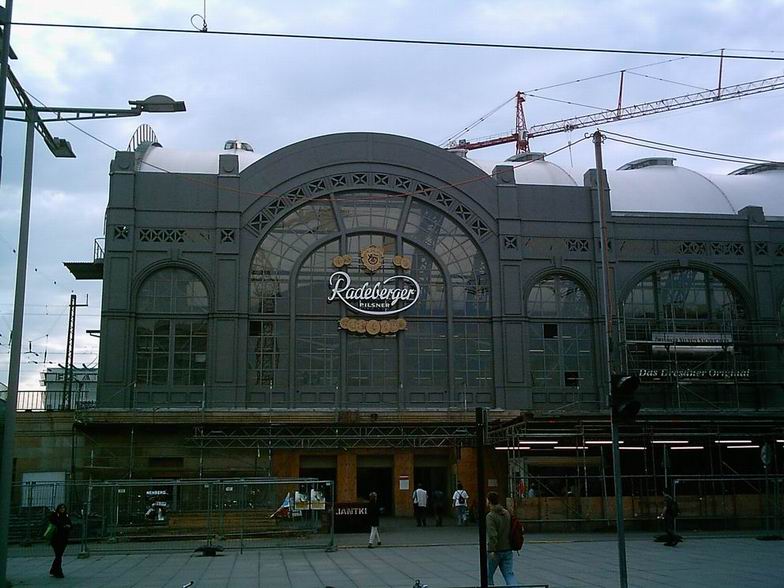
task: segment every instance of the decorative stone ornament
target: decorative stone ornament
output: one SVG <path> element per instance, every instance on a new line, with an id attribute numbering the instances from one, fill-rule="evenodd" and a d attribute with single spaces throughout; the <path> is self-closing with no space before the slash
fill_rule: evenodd
<path id="1" fill-rule="evenodd" d="M 396 255 L 393 259 L 393 265 L 402 269 L 406 270 L 410 270 L 412 266 L 412 261 L 410 257 L 406 256 Z"/>
<path id="2" fill-rule="evenodd" d="M 344 317 L 339 320 L 339 327 L 344 330 L 357 334 L 366 334 L 372 336 L 394 334 L 407 328 L 407 324 L 406 320 L 401 318 L 380 320 L 373 319 L 369 320 L 354 318 Z"/>
<path id="3" fill-rule="evenodd" d="M 384 255 L 383 247 L 376 245 L 369 245 L 369 246 L 361 250 L 360 254 L 363 265 L 369 273 L 374 273 L 380 269 L 383 265 Z"/>
<path id="4" fill-rule="evenodd" d="M 333 266 L 338 269 L 343 267 L 348 266 L 352 263 L 352 257 L 349 255 L 338 255 L 332 258 L 332 262 Z"/>

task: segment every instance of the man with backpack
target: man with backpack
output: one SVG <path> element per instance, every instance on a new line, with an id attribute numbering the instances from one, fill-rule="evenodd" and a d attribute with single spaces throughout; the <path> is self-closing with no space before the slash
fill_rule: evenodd
<path id="1" fill-rule="evenodd" d="M 453 499 L 453 506 L 456 512 L 458 526 L 464 526 L 467 520 L 468 506 L 468 494 L 464 489 L 461 483 L 458 481 L 457 489 L 453 494 L 452 501 Z"/>
<path id="2" fill-rule="evenodd" d="M 518 584 L 513 569 L 513 546 L 511 545 L 512 515 L 499 504 L 499 497 L 497 492 L 492 491 L 487 494 L 488 512 L 486 516 L 486 523 L 488 562 L 488 582 L 489 586 L 494 586 L 493 577 L 496 569 L 500 568 L 507 586 L 513 586 Z M 516 525 L 520 524 L 515 519 Z"/>

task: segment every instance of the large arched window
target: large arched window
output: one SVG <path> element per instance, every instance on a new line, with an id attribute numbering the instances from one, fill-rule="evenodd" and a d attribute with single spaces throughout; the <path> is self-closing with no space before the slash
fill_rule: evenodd
<path id="1" fill-rule="evenodd" d="M 200 386 L 206 382 L 209 298 L 203 282 L 192 272 L 178 268 L 165 268 L 155 272 L 144 281 L 137 294 L 136 306 L 137 314 L 135 338 L 135 382 L 139 385 L 166 386 Z"/>
<path id="2" fill-rule="evenodd" d="M 595 402 L 597 398 L 594 382 L 593 334 L 590 305 L 584 289 L 569 277 L 561 274 L 551 274 L 536 283 L 529 293 L 527 300 L 527 312 L 530 319 L 528 333 L 528 356 L 530 364 L 530 379 L 535 403 L 559 404 L 575 402 Z"/>
<path id="3" fill-rule="evenodd" d="M 422 405 L 489 404 L 493 388 L 489 274 L 483 254 L 467 230 L 441 210 L 410 195 L 352 192 L 333 194 L 300 206 L 273 226 L 260 242 L 251 264 L 248 386 L 252 401 L 312 406 L 374 406 L 394 408 Z M 413 278 L 421 287 L 417 303 L 400 313 L 376 317 L 356 311 L 339 300 L 330 301 L 330 276 L 338 270 L 347 272 L 354 285 L 397 284 Z M 370 248 L 382 252 L 379 267 L 369 267 L 361 255 Z M 377 320 L 370 330 L 384 329 L 371 334 L 365 326 Z"/>
<path id="4" fill-rule="evenodd" d="M 643 384 L 666 386 L 675 392 L 673 404 L 681 406 L 687 403 L 719 405 L 725 402 L 737 403 L 737 385 L 749 380 L 749 347 L 741 344 L 748 339 L 745 307 L 739 294 L 725 281 L 708 271 L 689 268 L 676 268 L 656 271 L 640 280 L 626 296 L 621 309 L 622 332 L 626 339 L 625 356 L 629 369 L 639 374 Z"/>

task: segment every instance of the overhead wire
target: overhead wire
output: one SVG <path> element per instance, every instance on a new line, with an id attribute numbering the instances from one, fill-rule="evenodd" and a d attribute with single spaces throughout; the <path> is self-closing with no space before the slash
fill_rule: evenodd
<path id="1" fill-rule="evenodd" d="M 446 47 L 482 48 L 541 51 L 638 55 L 654 55 L 680 57 L 710 58 L 715 59 L 721 56 L 707 53 L 680 51 L 649 50 L 549 45 L 533 45 L 463 41 L 443 41 L 428 39 L 414 39 L 390 37 L 372 37 L 314 34 L 276 33 L 253 31 L 214 30 L 207 31 L 181 28 L 107 25 L 60 23 L 50 23 L 22 21 L 12 23 L 13 26 L 113 31 L 163 33 L 248 37 L 301 40 L 337 41 L 384 44 L 419 45 Z M 724 53 L 723 59 L 763 61 L 784 61 L 784 57 L 730 54 Z"/>
<path id="2" fill-rule="evenodd" d="M 681 146 L 663 142 L 640 138 L 611 131 L 602 130 L 600 132 L 612 140 L 618 140 L 613 137 L 621 137 L 625 139 L 649 144 L 658 149 L 665 150 L 667 148 L 677 150 L 682 154 L 691 154 L 697 157 L 704 157 L 712 159 L 720 158 L 737 163 L 742 163 L 753 164 L 757 163 L 766 164 L 781 164 L 783 162 L 767 159 L 743 156 Z"/>
<path id="3" fill-rule="evenodd" d="M 558 101 L 557 99 L 534 94 L 534 92 L 539 92 L 544 90 L 557 88 L 592 80 L 619 74 L 623 72 L 632 73 L 646 77 L 653 77 L 642 74 L 637 74 L 635 70 L 647 68 L 687 59 L 690 57 L 683 56 L 625 68 L 603 73 L 548 85 L 521 91 L 526 96 L 532 96 L 537 98 Z M 498 111 L 511 101 L 515 99 L 516 94 L 503 103 L 475 121 L 462 130 L 455 133 L 438 145 L 443 146 L 469 131 Z M 601 111 L 609 109 L 585 105 L 580 105 L 579 103 L 565 102 L 568 104 L 573 104 L 595 109 Z M 721 50 L 715 49 L 703 53 L 714 53 Z M 666 81 L 678 84 L 670 80 L 661 79 L 661 81 Z M 692 86 L 693 88 L 704 89 L 696 86 Z"/>

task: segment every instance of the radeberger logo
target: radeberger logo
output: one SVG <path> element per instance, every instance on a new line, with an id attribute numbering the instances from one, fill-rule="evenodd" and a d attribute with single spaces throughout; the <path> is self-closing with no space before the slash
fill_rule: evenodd
<path id="1" fill-rule="evenodd" d="M 370 284 L 365 282 L 358 286 L 353 285 L 351 276 L 344 271 L 337 271 L 330 276 L 329 281 L 331 292 L 328 298 L 329 303 L 339 298 L 349 309 L 359 313 L 377 316 L 385 316 L 400 313 L 412 307 L 418 300 L 420 293 L 420 287 L 417 281 L 408 276 L 402 275 L 391 276 L 383 281 Z"/>
<path id="2" fill-rule="evenodd" d="M 333 265 L 340 270 L 335 272 L 329 277 L 330 294 L 327 301 L 341 300 L 351 311 L 372 316 L 388 316 L 397 314 L 411 308 L 417 301 L 420 295 L 420 286 L 416 280 L 406 275 L 395 275 L 374 283 L 365 282 L 357 284 L 347 272 L 341 269 L 351 264 L 351 257 L 339 255 L 332 259 Z M 384 253 L 382 246 L 370 245 L 360 251 L 360 259 L 367 272 L 374 273 L 383 267 Z M 402 269 L 411 269 L 411 261 L 410 257 L 395 255 L 392 264 Z M 375 335 L 375 323 L 369 331 L 351 329 Z M 395 332 L 392 327 L 376 332 Z"/>

